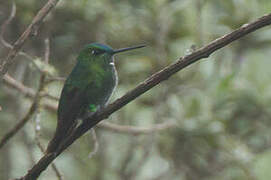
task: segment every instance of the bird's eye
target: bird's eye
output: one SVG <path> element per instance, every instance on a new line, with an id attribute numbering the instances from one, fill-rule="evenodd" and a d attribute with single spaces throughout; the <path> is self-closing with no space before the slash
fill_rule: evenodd
<path id="1" fill-rule="evenodd" d="M 105 53 L 103 51 L 97 50 L 91 50 L 91 54 L 94 55 L 99 55 Z"/>

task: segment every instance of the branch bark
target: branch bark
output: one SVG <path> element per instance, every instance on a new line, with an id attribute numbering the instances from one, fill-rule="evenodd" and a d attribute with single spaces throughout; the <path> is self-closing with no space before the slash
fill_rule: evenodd
<path id="1" fill-rule="evenodd" d="M 36 36 L 41 25 L 44 19 L 53 8 L 55 7 L 59 0 L 48 0 L 48 1 L 43 7 L 37 14 L 34 18 L 30 25 L 27 28 L 12 46 L 6 58 L 0 65 L 0 79 L 4 78 L 3 77 L 7 72 L 9 68 L 13 63 L 14 59 L 23 46 L 26 41 L 32 36 Z"/>
<path id="2" fill-rule="evenodd" d="M 166 67 L 160 71 L 154 74 L 143 82 L 139 84 L 136 88 L 128 92 L 123 96 L 92 116 L 88 118 L 61 144 L 57 152 L 53 153 L 45 154 L 28 172 L 25 176 L 19 179 L 26 180 L 30 180 L 37 179 L 42 172 L 47 168 L 50 163 L 68 147 L 77 139 L 98 123 L 109 116 L 113 113 L 132 101 L 141 95 L 157 85 L 163 81 L 167 79 L 177 72 L 194 63 L 201 59 L 209 57 L 212 53 L 219 49 L 226 46 L 232 42 L 245 36 L 246 35 L 263 27 L 271 24 L 271 14 L 268 14 L 249 24 L 244 25 L 238 29 L 215 40 L 203 47 L 197 50 L 190 54 L 180 58 L 177 62 Z"/>
<path id="3" fill-rule="evenodd" d="M 35 96 L 35 90 L 31 88 L 26 86 L 20 82 L 17 81 L 12 77 L 8 74 L 5 74 L 3 78 L 3 81 L 6 85 L 11 87 L 17 90 L 21 93 L 27 97 L 32 98 L 36 97 Z M 47 98 L 51 100 L 55 100 L 57 101 L 60 99 L 56 97 L 49 94 L 45 92 L 43 92 L 42 91 L 41 96 Z M 50 109 L 58 108 L 57 107 L 57 105 L 53 106 L 52 107 L 52 103 L 45 103 L 45 106 Z"/>
<path id="4" fill-rule="evenodd" d="M 12 44 L 11 46 L 4 38 L 4 34 L 6 31 L 7 27 L 15 16 L 16 14 L 16 5 L 14 1 L 12 3 L 12 8 L 11 13 L 7 20 L 2 24 L 1 29 L 0 36 L 0 40 L 3 45 L 8 48 L 12 48 Z"/>
<path id="5" fill-rule="evenodd" d="M 28 112 L 25 117 L 16 124 L 11 130 L 6 133 L 0 141 L 0 149 L 7 143 L 9 139 L 13 137 L 19 130 L 23 128 L 25 124 L 29 121 L 40 105 L 40 103 L 42 96 L 41 92 L 42 92 L 45 86 L 45 82 L 46 74 L 44 73 L 42 73 L 39 81 L 39 86 L 36 93 L 34 90 L 25 88 L 24 85 L 20 84 L 18 86 L 18 82 L 17 81 L 13 79 L 12 84 L 17 85 L 21 91 L 26 91 L 28 95 L 31 90 L 33 97 L 33 101 L 31 106 Z M 46 44 L 45 51 L 45 62 L 48 63 L 49 59 L 49 46 L 48 42 L 44 44 Z M 7 76 L 6 74 L 5 77 Z"/>
<path id="6" fill-rule="evenodd" d="M 0 150 L 10 139 L 11 138 L 28 122 L 34 113 L 36 109 L 37 104 L 36 101 L 34 101 L 31 106 L 28 112 L 24 117 L 24 118 L 19 121 L 16 125 L 3 136 L 0 141 Z"/>

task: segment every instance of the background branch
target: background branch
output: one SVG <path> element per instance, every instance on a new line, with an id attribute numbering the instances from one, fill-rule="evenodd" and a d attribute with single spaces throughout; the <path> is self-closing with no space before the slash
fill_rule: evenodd
<path id="1" fill-rule="evenodd" d="M 124 125 L 118 125 L 111 123 L 105 122 L 101 122 L 101 124 L 98 124 L 98 127 L 101 128 L 106 129 L 113 132 L 122 133 L 128 134 L 136 136 L 144 134 L 150 134 L 156 132 L 158 132 L 169 129 L 170 128 L 176 127 L 176 122 L 166 122 L 158 124 L 153 125 L 149 127 L 139 127 Z"/>
<path id="2" fill-rule="evenodd" d="M 34 100 L 28 112 L 24 117 L 23 119 L 22 119 L 10 130 L 1 138 L 0 145 L 0 149 L 17 133 L 29 120 L 35 112 L 36 108 L 36 104 L 37 105 L 35 100 Z"/>
<path id="3" fill-rule="evenodd" d="M 58 155 L 59 155 L 77 139 L 94 126 L 102 120 L 106 118 L 110 115 L 138 97 L 142 94 L 146 92 L 158 84 L 167 79 L 177 72 L 194 63 L 200 60 L 200 59 L 209 57 L 212 53 L 219 49 L 244 36 L 265 26 L 270 25 L 271 21 L 271 14 L 268 14 L 249 24 L 245 24 L 240 28 L 213 41 L 207 45 L 197 50 L 192 53 L 181 58 L 175 63 L 166 67 L 160 71 L 154 74 L 143 82 L 120 98 L 115 101 L 99 112 L 98 112 L 91 117 L 85 120 L 85 122 L 76 129 L 60 146 L 56 153 L 50 153 L 43 156 L 37 164 L 33 166 L 24 177 L 20 178 L 25 180 L 36 179 Z"/>
<path id="4" fill-rule="evenodd" d="M 32 98 L 34 98 L 35 94 L 34 88 L 33 90 L 32 88 L 26 86 L 20 82 L 17 81 L 12 77 L 8 74 L 6 74 L 5 76 L 4 74 L 3 80 L 6 85 L 13 88 L 17 90 L 21 93 L 27 97 Z M 59 98 L 53 96 L 45 92 L 42 92 L 41 95 L 43 97 L 45 97 L 52 100 L 59 100 Z M 48 102 L 46 106 L 50 106 L 52 107 L 47 107 L 50 109 L 54 109 L 55 107 L 54 105 L 53 108 L 50 103 L 49 105 Z"/>
<path id="5" fill-rule="evenodd" d="M 95 129 L 91 129 L 90 132 L 90 136 L 91 136 L 94 143 L 94 146 L 93 151 L 90 152 L 88 156 L 90 158 L 91 158 L 98 152 L 99 148 L 99 144 L 98 139 L 96 134 Z"/>
<path id="6" fill-rule="evenodd" d="M 12 8 L 11 13 L 7 20 L 2 24 L 1 29 L 0 36 L 0 40 L 3 45 L 8 48 L 12 48 L 12 45 L 7 42 L 4 38 L 4 34 L 7 28 L 7 27 L 15 16 L 16 14 L 16 5 L 14 1 L 12 3 Z"/>
<path id="7" fill-rule="evenodd" d="M 10 43 L 5 40 L 4 35 L 8 26 L 11 22 L 15 16 L 16 14 L 16 5 L 14 1 L 12 3 L 12 9 L 10 15 L 6 21 L 4 21 L 4 22 L 1 26 L 0 37 L 0 41 L 4 47 L 11 49 L 15 48 L 14 47 L 14 46 L 10 44 Z M 18 50 L 18 55 L 19 55 L 23 56 L 32 61 L 33 61 L 34 58 L 28 54 L 20 50 L 19 52 Z M 35 63 L 32 63 L 36 66 L 34 67 L 37 67 Z"/>
<path id="8" fill-rule="evenodd" d="M 16 56 L 21 49 L 24 44 L 29 38 L 29 37 L 37 35 L 39 27 L 40 27 L 44 19 L 53 8 L 54 7 L 55 7 L 58 1 L 59 0 L 48 0 L 48 1 L 43 7 L 37 14 L 34 18 L 30 25 L 27 28 L 17 40 L 13 45 L 13 46 L 12 50 L 11 48 L 5 60 L 1 62 L 0 67 L 0 79 L 4 78 L 3 77 L 7 72 L 9 68 L 13 63 L 13 61 Z"/>
<path id="9" fill-rule="evenodd" d="M 13 137 L 20 129 L 24 127 L 24 126 L 31 118 L 37 109 L 38 109 L 42 96 L 41 92 L 43 91 L 45 86 L 45 82 L 46 74 L 44 73 L 42 73 L 40 77 L 39 84 L 39 86 L 36 93 L 35 94 L 33 89 L 30 90 L 33 96 L 34 96 L 32 104 L 28 112 L 23 119 L 18 122 L 13 128 L 4 135 L 0 142 L 0 149 L 7 143 L 9 139 Z M 49 50 L 50 52 L 49 45 L 49 39 L 45 40 L 45 63 L 48 63 L 49 59 Z M 24 91 L 29 94 L 29 89 L 26 88 L 22 85 L 15 82 L 15 83 L 20 90 Z M 14 82 L 15 80 L 11 81 Z M 11 79 L 12 78 L 8 79 L 11 80 Z"/>

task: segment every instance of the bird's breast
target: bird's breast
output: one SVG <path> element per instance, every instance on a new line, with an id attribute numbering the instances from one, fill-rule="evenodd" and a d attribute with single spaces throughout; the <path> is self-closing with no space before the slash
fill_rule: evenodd
<path id="1" fill-rule="evenodd" d="M 88 100 L 89 104 L 101 105 L 103 106 L 107 103 L 113 92 L 114 91 L 118 81 L 117 72 L 114 66 L 104 69 L 105 70 L 95 74 L 94 82 L 89 84 L 88 89 Z"/>

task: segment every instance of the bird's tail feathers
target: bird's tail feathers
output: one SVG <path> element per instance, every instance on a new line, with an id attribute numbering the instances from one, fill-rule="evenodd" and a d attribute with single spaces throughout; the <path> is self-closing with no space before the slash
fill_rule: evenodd
<path id="1" fill-rule="evenodd" d="M 61 144 L 70 134 L 75 128 L 76 127 L 76 123 L 74 123 L 74 124 L 68 127 L 61 125 L 58 124 L 57 127 L 56 131 L 53 137 L 50 141 L 47 147 L 46 152 L 47 154 L 50 153 L 56 152 Z"/>

